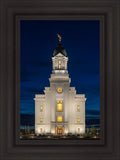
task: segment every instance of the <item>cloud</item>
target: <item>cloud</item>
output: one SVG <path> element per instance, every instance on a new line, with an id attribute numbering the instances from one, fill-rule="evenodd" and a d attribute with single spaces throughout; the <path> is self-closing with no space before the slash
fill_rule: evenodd
<path id="1" fill-rule="evenodd" d="M 37 68 L 38 67 L 48 67 L 52 65 L 52 61 L 45 61 L 41 59 L 40 60 L 40 55 L 39 57 L 34 59 L 34 56 L 33 58 L 22 61 L 21 63 L 23 67 L 27 65 L 28 66 L 32 68 L 33 67 Z"/>
<path id="2" fill-rule="evenodd" d="M 27 87 L 25 88 L 26 92 L 31 93 L 43 93 L 43 89 L 42 89 L 38 87 L 39 88 L 31 87 Z"/>
<path id="3" fill-rule="evenodd" d="M 86 115 L 93 115 L 97 116 L 100 115 L 100 111 L 96 110 L 86 110 Z"/>

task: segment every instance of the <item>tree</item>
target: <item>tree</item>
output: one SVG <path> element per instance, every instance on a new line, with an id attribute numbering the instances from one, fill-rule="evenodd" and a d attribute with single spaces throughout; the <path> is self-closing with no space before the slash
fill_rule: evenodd
<path id="1" fill-rule="evenodd" d="M 89 128 L 87 128 L 87 134 L 89 134 Z"/>
<path id="2" fill-rule="evenodd" d="M 25 135 L 27 133 L 26 126 L 25 124 Z"/>
<path id="3" fill-rule="evenodd" d="M 93 125 L 91 128 L 91 132 L 92 134 L 96 134 L 96 129 Z"/>
<path id="4" fill-rule="evenodd" d="M 30 134 L 30 128 L 28 124 L 28 134 Z"/>

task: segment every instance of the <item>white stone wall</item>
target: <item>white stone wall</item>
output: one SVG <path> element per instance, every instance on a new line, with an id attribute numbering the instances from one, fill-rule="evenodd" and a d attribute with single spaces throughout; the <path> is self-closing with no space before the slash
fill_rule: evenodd
<path id="1" fill-rule="evenodd" d="M 49 113 L 50 109 L 48 104 L 48 100 L 49 96 L 46 97 L 46 99 L 44 95 L 36 95 L 34 99 L 35 101 L 35 133 L 39 133 L 37 134 L 43 133 L 41 134 L 45 133 L 49 133 L 48 132 L 50 133 L 50 118 L 49 119 L 50 114 Z M 40 111 L 40 108 L 42 105 L 43 111 Z M 42 122 L 40 122 L 40 120 L 42 117 Z M 42 128 L 42 133 L 41 131 Z"/>
<path id="2" fill-rule="evenodd" d="M 50 133 L 55 134 L 55 123 L 58 124 L 59 124 L 57 121 L 57 117 L 58 115 L 62 115 L 63 117 L 63 122 L 65 122 L 64 129 L 65 134 L 70 133 L 77 134 L 78 132 L 78 128 L 80 128 L 80 133 L 85 133 L 85 102 L 86 100 L 85 95 L 76 95 L 76 91 L 74 87 L 69 87 L 69 80 L 67 83 L 61 82 L 63 83 L 57 82 L 55 83 L 51 83 L 51 87 L 44 90 L 45 94 L 46 95 L 36 95 L 35 102 L 35 132 L 37 133 L 41 133 L 41 127 L 42 129 L 42 133 Z M 57 100 L 63 100 L 63 112 L 56 112 L 57 110 Z M 63 92 L 62 93 L 58 93 L 57 90 L 58 87 L 63 88 Z M 43 106 L 43 110 L 44 111 L 40 112 L 40 108 L 41 104 Z M 80 107 L 80 111 L 77 110 L 77 106 L 79 105 Z M 40 118 L 44 119 L 43 120 L 43 122 L 40 122 Z M 80 118 L 80 122 L 77 122 L 77 119 Z"/>

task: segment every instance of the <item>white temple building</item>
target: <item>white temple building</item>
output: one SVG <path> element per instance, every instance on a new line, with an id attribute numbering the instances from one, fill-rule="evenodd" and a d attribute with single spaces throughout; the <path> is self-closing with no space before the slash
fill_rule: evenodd
<path id="1" fill-rule="evenodd" d="M 69 133 L 76 134 L 81 134 L 85 133 L 85 100 L 86 102 L 85 94 L 76 94 L 76 92 L 75 87 L 70 87 L 70 84 L 71 80 L 68 73 L 67 67 L 68 57 L 66 52 L 61 43 L 61 39 L 60 35 L 58 35 L 59 41 L 59 43 L 57 47 L 54 51 L 52 58 L 52 65 L 53 67 L 51 77 L 49 78 L 50 86 L 51 87 L 45 87 L 44 94 L 36 94 L 34 99 L 35 101 L 35 133 L 38 134 L 46 134 L 50 133 L 56 135 L 64 135 Z"/>

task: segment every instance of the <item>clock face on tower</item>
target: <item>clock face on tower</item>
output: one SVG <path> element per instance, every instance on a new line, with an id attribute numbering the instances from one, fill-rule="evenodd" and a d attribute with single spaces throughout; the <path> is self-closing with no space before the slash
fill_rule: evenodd
<path id="1" fill-rule="evenodd" d="M 58 88 L 57 91 L 59 93 L 63 92 L 62 91 L 62 88 Z"/>

